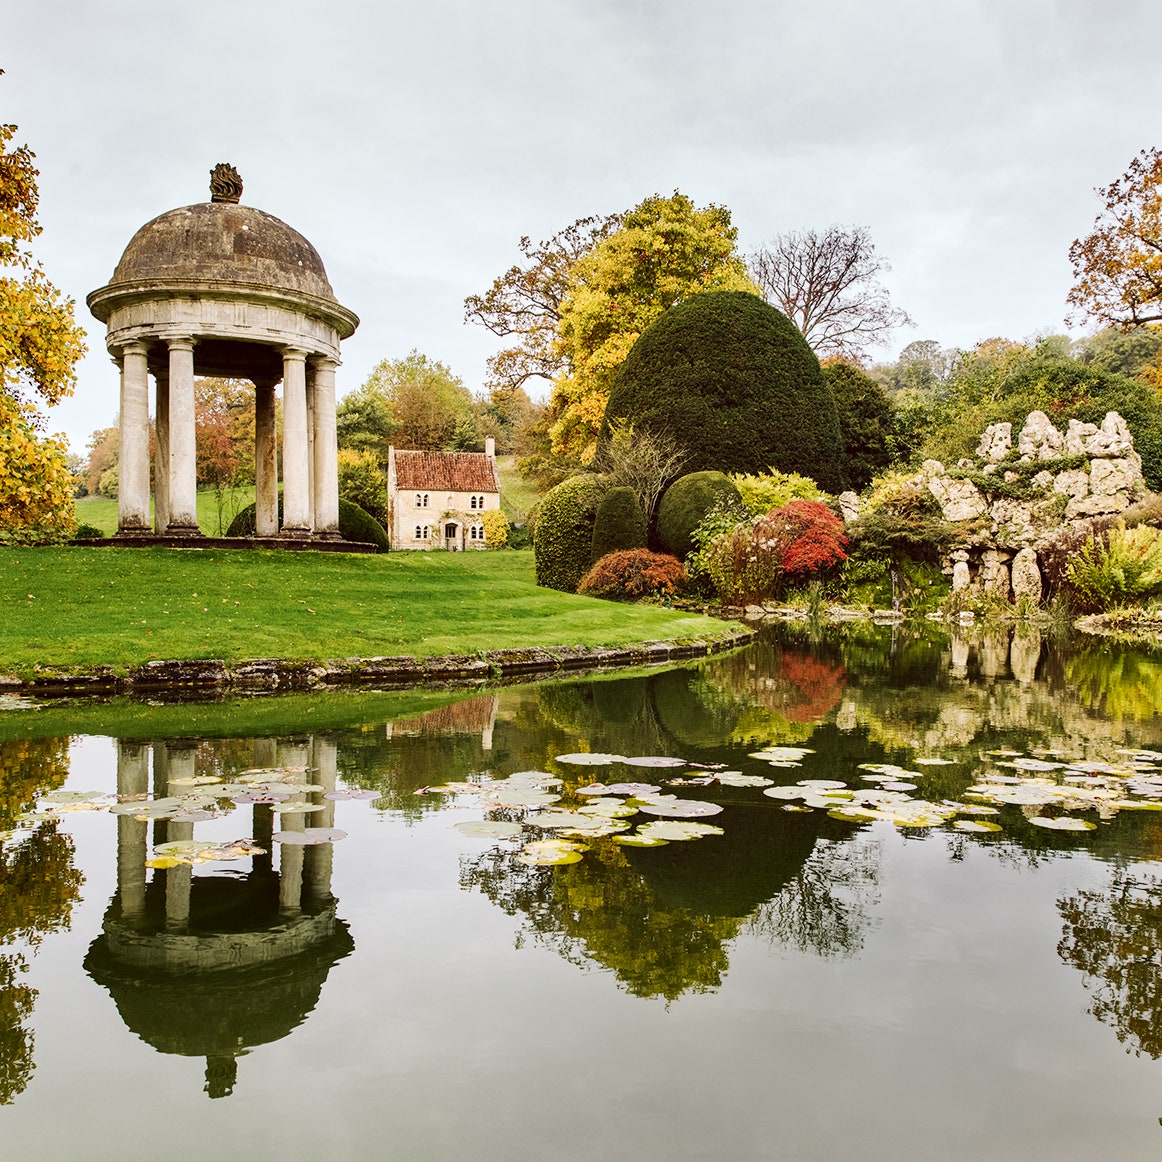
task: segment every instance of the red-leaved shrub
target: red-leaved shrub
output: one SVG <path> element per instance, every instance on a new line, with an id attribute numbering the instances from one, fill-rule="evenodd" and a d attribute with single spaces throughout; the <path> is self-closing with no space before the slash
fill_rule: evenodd
<path id="1" fill-rule="evenodd" d="M 630 597 L 634 598 L 662 594 L 673 594 L 676 588 L 684 584 L 686 577 L 682 563 L 675 557 L 642 549 L 615 551 L 601 557 L 581 580 L 576 592 L 598 597 L 619 598 Z"/>
<path id="2" fill-rule="evenodd" d="M 811 575 L 841 563 L 846 557 L 847 540 L 842 520 L 821 502 L 796 499 L 750 523 L 743 524 L 713 543 L 709 556 L 709 573 L 722 600 L 734 603 L 759 602 L 775 595 L 790 585 L 803 582 Z"/>

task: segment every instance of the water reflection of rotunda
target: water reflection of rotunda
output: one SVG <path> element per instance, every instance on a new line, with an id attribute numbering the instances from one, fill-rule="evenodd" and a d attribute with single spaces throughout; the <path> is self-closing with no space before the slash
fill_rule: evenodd
<path id="1" fill-rule="evenodd" d="M 206 1058 L 206 1091 L 213 1097 L 228 1096 L 236 1081 L 237 1059 L 256 1047 L 285 1037 L 313 1011 L 332 966 L 355 947 L 331 890 L 332 844 L 305 847 L 280 843 L 277 871 L 272 854 L 273 814 L 270 804 L 253 804 L 253 838 L 267 853 L 253 856 L 250 872 L 198 875 L 187 865 L 155 871 L 150 880 L 146 865 L 150 826 L 155 827 L 154 843 L 193 838 L 195 823 L 118 816 L 117 890 L 106 912 L 101 935 L 91 944 L 84 967 L 110 993 L 126 1026 L 160 1052 Z M 152 749 L 155 794 L 165 796 L 195 774 L 193 744 L 118 742 L 118 794 L 135 795 L 149 792 L 149 757 Z M 315 738 L 305 745 L 276 747 L 270 739 L 255 741 L 255 765 L 314 766 L 312 778 L 331 791 L 336 785 L 336 748 L 330 740 Z M 334 804 L 322 799 L 326 806 L 312 817 L 312 825 L 332 827 Z M 282 830 L 303 829 L 304 815 L 289 815 L 280 820 Z"/>

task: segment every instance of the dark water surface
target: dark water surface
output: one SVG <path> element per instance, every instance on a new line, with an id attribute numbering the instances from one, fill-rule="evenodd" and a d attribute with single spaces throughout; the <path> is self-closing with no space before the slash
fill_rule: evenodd
<path id="1" fill-rule="evenodd" d="M 647 674 L 415 697 L 324 697 L 211 706 L 9 709 L 0 721 L 0 863 L 0 1153 L 6 1158 L 637 1160 L 1142 1160 L 1162 1157 L 1162 811 L 1000 804 L 992 833 L 839 818 L 752 786 L 664 782 L 705 777 L 709 764 L 787 785 L 824 778 L 861 792 L 880 786 L 860 764 L 894 764 L 913 798 L 973 805 L 968 788 L 996 775 L 1080 786 L 1125 780 L 1118 802 L 1162 799 L 1162 664 L 1156 656 L 1095 645 L 1050 646 L 1028 627 L 948 638 L 927 627 L 817 637 L 788 631 L 731 656 Z M 517 839 L 474 839 L 453 826 L 471 820 L 526 821 L 539 807 L 486 808 L 474 794 L 418 791 L 452 781 L 487 782 L 530 770 L 561 778 L 562 808 L 584 805 L 579 786 L 631 780 L 725 808 L 703 818 L 724 834 L 647 849 L 595 837 L 576 864 L 537 867 L 517 860 L 525 842 L 556 834 L 530 827 Z M 251 768 L 302 767 L 315 786 L 375 792 L 371 798 L 301 796 L 324 810 L 276 818 L 267 804 L 242 804 L 190 822 L 110 814 L 116 793 L 187 794 Z M 229 861 L 146 869 L 158 843 L 251 839 L 270 852 Z M 555 757 L 576 752 L 683 758 L 678 768 L 569 765 Z M 100 808 L 18 818 L 59 790 L 101 793 Z M 336 826 L 348 837 L 311 847 L 271 841 L 271 831 Z M 754 753 L 772 746 L 808 749 L 799 766 L 774 767 Z M 1096 825 L 1080 832 L 1043 826 L 1058 816 Z M 1078 767 L 1005 767 L 1016 758 Z"/>

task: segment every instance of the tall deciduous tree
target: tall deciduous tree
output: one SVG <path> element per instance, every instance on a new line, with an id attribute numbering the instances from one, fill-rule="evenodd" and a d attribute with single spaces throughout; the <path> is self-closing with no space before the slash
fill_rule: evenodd
<path id="1" fill-rule="evenodd" d="M 53 405 L 74 391 L 76 363 L 84 353 L 83 333 L 75 322 L 72 300 L 61 297 L 27 247 L 42 231 L 37 219 L 38 193 L 34 153 L 25 145 L 11 147 L 17 126 L 0 124 L 0 538 L 60 539 L 75 530 L 72 477 L 66 462 L 67 446 L 62 440 L 42 437 L 44 422 L 35 402 Z"/>
<path id="2" fill-rule="evenodd" d="M 1096 218 L 1093 233 L 1072 243 L 1069 252 L 1075 282 L 1067 298 L 1077 317 L 1092 317 L 1106 325 L 1124 327 L 1162 321 L 1162 150 L 1142 149 L 1119 179 L 1096 191 L 1106 205 Z"/>
<path id="3" fill-rule="evenodd" d="M 489 389 L 522 387 L 533 377 L 551 381 L 561 369 L 563 356 L 555 347 L 561 305 L 569 290 L 571 272 L 575 263 L 620 226 L 621 215 L 583 217 L 535 246 L 527 235 L 517 243 L 525 261 L 514 265 L 497 278 L 485 296 L 470 295 L 465 301 L 465 321 L 480 324 L 499 337 L 512 340 L 511 344 L 488 359 Z"/>
<path id="4" fill-rule="evenodd" d="M 380 398 L 388 405 L 395 427 L 393 439 L 397 447 L 433 451 L 473 443 L 476 420 L 471 393 L 461 380 L 444 364 L 413 350 L 404 359 L 380 361 L 360 390 L 363 394 Z"/>
<path id="5" fill-rule="evenodd" d="M 892 306 L 889 293 L 878 279 L 891 268 L 876 252 L 867 228 L 831 225 L 822 231 L 809 230 L 780 233 L 749 256 L 750 271 L 766 299 L 792 319 L 819 357 L 830 355 L 859 360 L 867 348 L 884 342 L 893 330 L 913 323 L 905 311 Z"/>
<path id="6" fill-rule="evenodd" d="M 713 204 L 701 209 L 677 190 L 671 197 L 651 196 L 623 215 L 620 227 L 574 263 L 569 274 L 567 292 L 560 304 L 554 351 L 563 359 L 551 396 L 553 451 L 583 464 L 591 461 L 615 374 L 641 333 L 667 309 L 699 292 L 732 290 L 757 291 L 736 251 L 737 232 L 727 208 Z"/>

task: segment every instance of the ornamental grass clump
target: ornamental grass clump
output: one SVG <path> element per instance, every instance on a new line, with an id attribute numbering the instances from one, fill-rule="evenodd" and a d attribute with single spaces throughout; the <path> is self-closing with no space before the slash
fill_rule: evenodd
<path id="1" fill-rule="evenodd" d="M 596 562 L 581 581 L 577 592 L 590 596 L 619 599 L 672 595 L 685 584 L 686 576 L 682 563 L 674 557 L 641 549 L 611 552 Z"/>
<path id="2" fill-rule="evenodd" d="M 733 604 L 753 604 L 782 594 L 790 587 L 803 583 L 841 563 L 846 559 L 847 539 L 843 530 L 843 522 L 825 505 L 816 501 L 794 500 L 780 509 L 738 526 L 714 541 L 707 554 L 708 570 L 716 590 L 723 601 Z"/>

